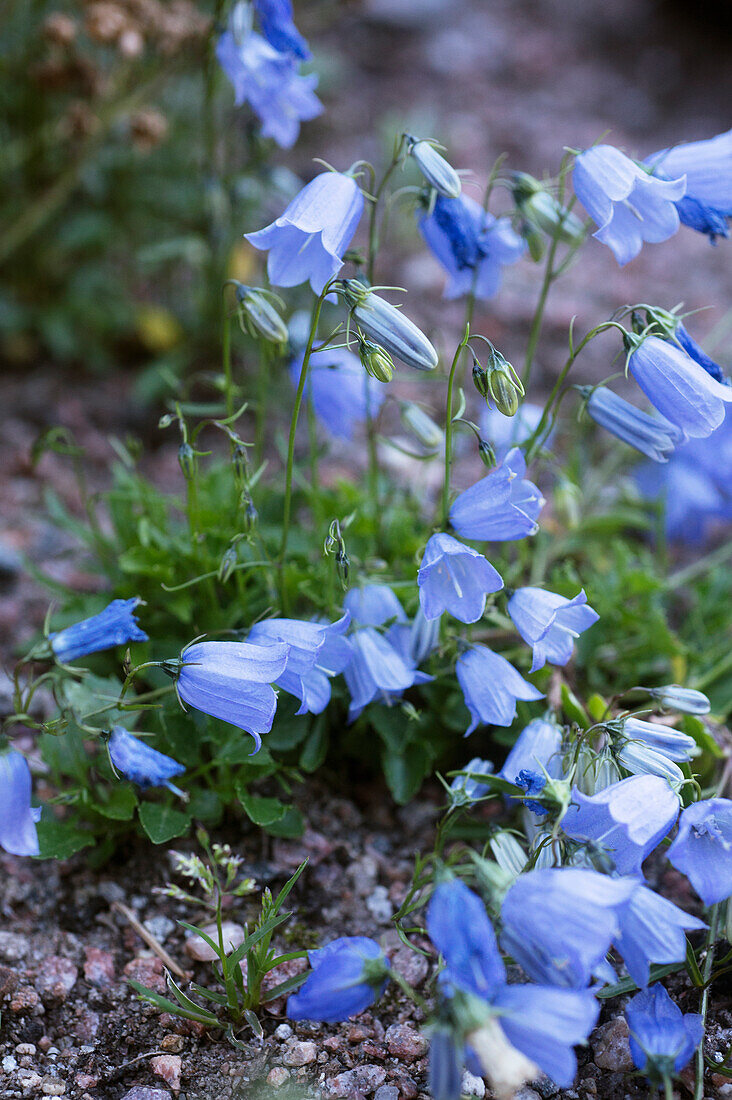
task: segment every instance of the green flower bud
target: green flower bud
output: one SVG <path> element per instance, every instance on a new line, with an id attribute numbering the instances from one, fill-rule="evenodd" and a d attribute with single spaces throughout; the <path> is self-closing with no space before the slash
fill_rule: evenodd
<path id="1" fill-rule="evenodd" d="M 229 547 L 224 554 L 219 565 L 218 574 L 218 578 L 223 584 L 227 581 L 231 575 L 233 569 L 237 562 L 237 553 L 235 547 Z"/>
<path id="2" fill-rule="evenodd" d="M 236 295 L 240 308 L 240 318 L 252 335 L 259 336 L 272 343 L 284 344 L 288 338 L 287 326 L 273 305 L 265 291 L 239 284 L 236 288 Z"/>
<path id="3" fill-rule="evenodd" d="M 402 423 L 419 441 L 422 445 L 431 450 L 439 450 L 444 444 L 444 434 L 442 430 L 428 414 L 413 402 L 403 402 L 400 409 Z"/>
<path id="4" fill-rule="evenodd" d="M 384 350 L 416 369 L 430 371 L 437 367 L 438 357 L 436 350 L 420 329 L 401 313 L 399 309 L 380 297 L 358 280 L 347 279 L 339 282 L 335 287 L 343 296 L 359 329 Z"/>
<path id="5" fill-rule="evenodd" d="M 461 182 L 457 173 L 447 161 L 437 150 L 432 142 L 424 140 L 416 140 L 409 135 L 405 135 L 408 142 L 408 152 L 416 162 L 426 182 L 443 196 L 456 199 L 461 193 Z"/>
<path id="6" fill-rule="evenodd" d="M 474 385 L 476 389 L 482 398 L 487 399 L 489 394 L 488 377 L 487 371 L 482 366 L 475 356 L 472 371 L 472 377 Z"/>
<path id="7" fill-rule="evenodd" d="M 524 220 L 520 224 L 519 231 L 522 237 L 526 240 L 532 260 L 537 263 L 541 261 L 545 252 L 546 246 L 546 239 L 539 229 L 533 226 L 528 221 Z"/>
<path id="8" fill-rule="evenodd" d="M 488 396 L 500 412 L 507 416 L 513 416 L 517 412 L 519 404 L 519 397 L 523 397 L 525 391 L 520 379 L 513 367 L 494 346 L 490 344 L 490 356 L 486 367 Z"/>
<path id="9" fill-rule="evenodd" d="M 394 364 L 390 355 L 382 347 L 363 337 L 359 337 L 359 351 L 362 364 L 369 375 L 381 383 L 388 383 L 392 380 L 394 373 Z"/>
<path id="10" fill-rule="evenodd" d="M 488 470 L 495 468 L 497 464 L 497 460 L 495 452 L 490 443 L 484 439 L 480 439 L 478 445 L 479 457 Z"/>
<path id="11" fill-rule="evenodd" d="M 552 239 L 571 245 L 580 244 L 584 236 L 584 228 L 582 222 L 554 198 L 538 180 L 526 173 L 513 173 L 512 193 L 517 207 L 522 216 L 532 225 L 539 229 Z"/>
<path id="12" fill-rule="evenodd" d="M 182 442 L 179 447 L 178 452 L 178 461 L 183 474 L 186 480 L 192 480 L 195 475 L 195 451 L 188 442 Z"/>

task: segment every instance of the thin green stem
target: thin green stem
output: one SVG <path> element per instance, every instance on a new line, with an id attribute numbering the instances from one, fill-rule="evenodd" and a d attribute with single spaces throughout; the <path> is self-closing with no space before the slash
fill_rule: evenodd
<path id="1" fill-rule="evenodd" d="M 535 309 L 526 354 L 522 379 L 524 389 L 528 390 L 533 363 L 541 332 L 548 295 L 555 275 L 554 262 L 559 242 L 558 236 L 553 239 L 548 252 L 539 297 Z"/>
<path id="2" fill-rule="evenodd" d="M 235 406 L 234 402 L 231 351 L 231 320 L 224 302 L 224 310 L 222 340 L 222 356 L 224 376 L 225 396 L 225 401 L 227 418 L 233 415 Z"/>
<path id="3" fill-rule="evenodd" d="M 732 555 L 732 541 L 724 544 L 693 562 L 689 565 L 677 571 L 667 578 L 665 587 L 671 589 L 679 588 L 707 572 L 726 562 Z"/>
<path id="4" fill-rule="evenodd" d="M 378 229 L 377 216 L 379 203 L 387 183 L 400 161 L 404 138 L 402 138 L 397 149 L 378 186 L 374 191 L 369 211 L 368 242 L 367 275 L 369 283 L 373 285 L 375 262 L 379 244 L 378 239 Z"/>
<path id="5" fill-rule="evenodd" d="M 709 1000 L 710 982 L 714 960 L 715 946 L 718 932 L 720 917 L 720 906 L 716 904 L 711 907 L 708 932 L 706 940 L 706 954 L 702 973 L 704 984 L 701 994 L 699 1012 L 705 1029 Z M 695 1082 L 693 1100 L 702 1100 L 704 1093 L 704 1053 L 702 1040 L 696 1053 L 695 1064 Z"/>
<path id="6" fill-rule="evenodd" d="M 382 536 L 381 511 L 379 497 L 379 470 L 376 427 L 372 409 L 370 385 L 370 376 L 364 371 L 367 446 L 368 454 L 368 485 L 377 551 L 381 554 Z"/>
<path id="7" fill-rule="evenodd" d="M 664 1100 L 674 1100 L 673 1085 L 671 1077 L 667 1075 L 664 1079 Z"/>
<path id="8" fill-rule="evenodd" d="M 469 336 L 469 328 L 467 324 L 463 337 L 456 349 L 451 366 L 448 379 L 446 409 L 444 474 L 441 499 L 440 520 L 441 529 L 446 529 L 449 521 L 450 489 L 452 458 L 453 417 L 453 398 L 454 384 L 457 367 L 462 353 L 467 344 Z"/>

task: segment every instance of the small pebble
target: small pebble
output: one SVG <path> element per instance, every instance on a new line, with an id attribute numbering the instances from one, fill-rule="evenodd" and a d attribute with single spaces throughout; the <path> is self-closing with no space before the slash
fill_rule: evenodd
<path id="1" fill-rule="evenodd" d="M 283 1061 L 287 1067 L 300 1067 L 314 1062 L 317 1056 L 317 1047 L 314 1042 L 304 1041 L 293 1041 L 286 1049 L 283 1055 Z"/>
<path id="2" fill-rule="evenodd" d="M 193 934 L 185 940 L 184 949 L 187 955 L 194 960 L 206 962 L 215 960 L 218 956 L 208 944 L 198 936 Z M 223 939 L 225 950 L 229 954 L 242 944 L 247 935 L 243 927 L 235 922 L 223 921 L 222 926 Z M 201 929 L 216 942 L 217 938 L 217 929 L 215 924 L 208 924 Z"/>
<path id="3" fill-rule="evenodd" d="M 65 1084 L 57 1078 L 48 1076 L 42 1079 L 41 1090 L 44 1095 L 51 1096 L 59 1096 L 64 1095 L 66 1088 Z"/>
<path id="4" fill-rule="evenodd" d="M 410 1063 L 423 1056 L 427 1051 L 428 1044 L 427 1040 L 419 1031 L 407 1024 L 397 1024 L 390 1025 L 385 1034 L 385 1040 L 389 1053 L 402 1061 Z"/>
<path id="5" fill-rule="evenodd" d="M 283 1067 L 273 1067 L 270 1071 L 267 1077 L 267 1084 L 276 1089 L 281 1087 L 290 1079 L 290 1074 L 288 1070 Z"/>
<path id="6" fill-rule="evenodd" d="M 170 1034 L 164 1037 L 160 1044 L 161 1049 L 169 1053 L 180 1053 L 183 1049 L 184 1043 L 182 1038 L 180 1035 Z"/>
<path id="7" fill-rule="evenodd" d="M 292 1037 L 293 1033 L 292 1027 L 288 1023 L 283 1023 L 278 1025 L 274 1032 L 275 1037 L 281 1041 L 285 1041 Z"/>
<path id="8" fill-rule="evenodd" d="M 399 1100 L 399 1090 L 394 1085 L 381 1085 L 376 1091 L 375 1096 L 375 1100 Z"/>
<path id="9" fill-rule="evenodd" d="M 9 1073 L 13 1071 L 17 1068 L 18 1064 L 16 1059 L 12 1056 L 5 1056 L 2 1061 L 2 1067 L 5 1073 Z"/>
<path id="10" fill-rule="evenodd" d="M 167 1054 L 151 1058 L 150 1062 L 150 1066 L 154 1074 L 162 1078 L 170 1087 L 176 1093 L 180 1091 L 181 1085 L 182 1060 L 180 1056 Z"/>
<path id="11" fill-rule="evenodd" d="M 164 943 L 176 927 L 175 923 L 165 915 L 159 914 L 147 919 L 143 921 L 143 925 L 160 943 Z"/>
<path id="12" fill-rule="evenodd" d="M 461 1083 L 461 1094 L 465 1096 L 474 1096 L 480 1098 L 485 1097 L 486 1089 L 483 1079 L 472 1074 L 468 1070 L 464 1070 Z"/>
<path id="13" fill-rule="evenodd" d="M 36 1046 L 32 1043 L 19 1043 L 15 1048 L 15 1053 L 21 1056 L 32 1056 L 36 1054 Z"/>
<path id="14" fill-rule="evenodd" d="M 366 899 L 366 907 L 374 918 L 380 923 L 389 923 L 393 914 L 393 905 L 389 898 L 387 888 L 382 885 L 377 885 Z"/>

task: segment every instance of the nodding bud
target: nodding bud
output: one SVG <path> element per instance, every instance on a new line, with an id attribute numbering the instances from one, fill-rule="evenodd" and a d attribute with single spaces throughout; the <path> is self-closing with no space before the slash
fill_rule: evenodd
<path id="1" fill-rule="evenodd" d="M 251 498 L 246 491 L 241 494 L 240 504 L 243 511 L 245 530 L 250 532 L 258 520 L 258 513 Z"/>
<path id="2" fill-rule="evenodd" d="M 449 198 L 457 198 L 461 193 L 462 188 L 460 179 L 457 173 L 444 157 L 439 153 L 432 142 L 424 140 L 417 140 L 406 134 L 406 139 L 408 143 L 408 154 L 412 156 L 427 183 L 442 195 Z"/>
<path id="3" fill-rule="evenodd" d="M 346 588 L 348 584 L 350 565 L 350 561 L 345 548 L 336 551 L 335 559 L 336 571 L 343 587 Z"/>
<path id="4" fill-rule="evenodd" d="M 481 397 L 487 400 L 489 391 L 488 382 L 488 374 L 473 353 L 473 360 L 472 377 L 474 385 Z"/>
<path id="5" fill-rule="evenodd" d="M 381 383 L 388 383 L 392 380 L 394 373 L 394 363 L 388 352 L 377 344 L 359 335 L 359 351 L 362 365 L 368 374 Z"/>
<path id="6" fill-rule="evenodd" d="M 419 441 L 422 445 L 431 450 L 438 450 L 444 445 L 444 434 L 442 430 L 428 414 L 416 404 L 412 402 L 403 402 L 400 411 L 402 423 Z"/>
<path id="7" fill-rule="evenodd" d="M 680 318 L 675 314 L 658 307 L 645 307 L 646 322 L 645 326 L 637 310 L 632 312 L 631 317 L 633 331 L 639 333 L 651 327 L 651 334 L 667 340 L 673 340 L 680 325 Z"/>
<path id="8" fill-rule="evenodd" d="M 497 461 L 496 455 L 494 449 L 488 441 L 484 439 L 480 439 L 478 445 L 479 455 L 483 463 L 489 470 L 495 468 Z"/>
<path id="9" fill-rule="evenodd" d="M 334 286 L 340 292 L 351 311 L 351 315 L 361 331 L 383 349 L 409 366 L 419 370 L 430 371 L 438 366 L 438 355 L 432 344 L 416 325 L 403 315 L 399 309 L 380 297 L 356 279 L 345 279 Z"/>
<path id="10" fill-rule="evenodd" d="M 557 200 L 540 182 L 527 173 L 515 172 L 512 176 L 512 194 L 518 210 L 525 220 L 546 234 L 552 239 L 571 245 L 580 244 L 584 236 L 584 228 L 581 220 L 560 204 Z"/>
<path id="11" fill-rule="evenodd" d="M 182 442 L 178 449 L 178 459 L 180 467 L 184 476 L 188 480 L 192 480 L 195 475 L 195 451 L 188 442 Z"/>
<path id="12" fill-rule="evenodd" d="M 248 468 L 247 447 L 242 443 L 235 445 L 232 454 L 232 460 L 235 476 L 238 482 L 242 484 L 246 483 L 248 476 Z"/>
<path id="13" fill-rule="evenodd" d="M 526 220 L 522 220 L 519 227 L 519 233 L 527 243 L 531 259 L 535 262 L 540 262 L 544 255 L 546 247 L 546 238 L 538 229 Z"/>
<path id="14" fill-rule="evenodd" d="M 498 411 L 507 416 L 513 416 L 517 412 L 519 404 L 519 397 L 524 395 L 524 387 L 514 368 L 492 344 L 490 344 L 490 356 L 486 367 L 488 395 L 495 405 Z"/>
<path id="15" fill-rule="evenodd" d="M 332 520 L 324 544 L 324 553 L 327 555 L 334 552 L 336 572 L 344 589 L 348 586 L 350 563 L 344 539 L 341 532 L 339 520 Z"/>
<path id="16" fill-rule="evenodd" d="M 218 578 L 223 584 L 228 580 L 237 562 L 237 553 L 235 547 L 229 547 L 225 552 L 221 560 L 218 571 Z"/>
<path id="17" fill-rule="evenodd" d="M 709 714 L 711 707 L 709 699 L 702 692 L 677 685 L 666 685 L 661 687 L 645 690 L 663 706 L 680 712 L 698 716 Z"/>
<path id="18" fill-rule="evenodd" d="M 647 324 L 645 323 L 641 314 L 638 310 L 633 310 L 631 313 L 631 327 L 634 334 L 642 334 L 647 328 Z M 654 315 L 653 319 L 649 317 L 649 323 L 653 322 L 655 331 L 656 325 L 656 319 Z M 661 333 L 654 331 L 654 335 L 661 335 Z"/>
<path id="19" fill-rule="evenodd" d="M 288 339 L 288 332 L 286 324 L 274 307 L 267 294 L 261 290 L 238 284 L 236 288 L 236 295 L 240 308 L 240 320 L 253 337 L 259 336 L 270 342 L 281 344 L 286 343 Z"/>

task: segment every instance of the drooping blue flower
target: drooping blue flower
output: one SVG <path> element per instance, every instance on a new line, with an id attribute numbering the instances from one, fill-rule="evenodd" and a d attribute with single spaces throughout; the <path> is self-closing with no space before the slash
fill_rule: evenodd
<path id="1" fill-rule="evenodd" d="M 39 854 L 39 846 L 36 829 L 36 823 L 39 819 L 41 811 L 31 807 L 31 790 L 32 786 L 30 772 L 25 756 L 13 749 L 0 750 L 0 847 L 10 854 L 21 856 L 34 856 Z"/>
<path id="2" fill-rule="evenodd" d="M 450 785 L 450 790 L 457 796 L 461 797 L 466 804 L 474 801 L 488 793 L 489 787 L 470 775 L 465 774 L 455 776 Z M 484 760 L 479 757 L 474 757 L 464 766 L 463 771 L 475 775 L 492 775 L 494 770 L 493 762 Z"/>
<path id="3" fill-rule="evenodd" d="M 404 624 L 396 624 L 389 630 L 389 636 L 400 652 L 406 650 L 413 665 L 418 666 L 439 646 L 440 619 L 427 620 L 420 605 L 408 630 L 408 636 L 405 632 L 403 644 L 398 642 L 396 636 L 404 631 Z"/>
<path id="4" fill-rule="evenodd" d="M 515 591 L 508 603 L 508 612 L 521 636 L 532 648 L 533 660 L 530 672 L 540 670 L 548 660 L 552 664 L 563 666 L 568 663 L 572 655 L 575 639 L 599 619 L 599 615 L 588 605 L 583 589 L 573 600 L 537 587 L 524 587 Z"/>
<path id="5" fill-rule="evenodd" d="M 387 387 L 366 373 L 358 357 L 345 348 L 325 348 L 311 353 L 304 395 L 311 400 L 315 414 L 331 434 L 351 441 L 357 426 L 366 421 L 368 412 L 373 419 L 378 413 L 387 395 Z M 302 353 L 294 359 L 290 366 L 290 376 L 295 386 L 299 378 L 303 359 Z"/>
<path id="6" fill-rule="evenodd" d="M 678 1073 L 688 1064 L 704 1035 L 704 1024 L 701 1016 L 694 1013 L 683 1014 L 662 985 L 656 984 L 636 994 L 625 1008 L 625 1015 L 630 1032 L 629 1043 L 632 1057 L 636 1067 L 655 1083 Z"/>
<path id="7" fill-rule="evenodd" d="M 342 173 L 326 171 L 318 175 L 304 187 L 275 221 L 259 231 L 244 236 L 256 248 L 268 252 L 267 269 L 269 280 L 273 285 L 287 287 L 309 281 L 313 292 L 319 295 L 329 281 L 333 279 L 343 264 L 343 256 L 355 233 L 364 208 L 364 197 L 354 177 Z"/>
<path id="8" fill-rule="evenodd" d="M 674 337 L 685 352 L 701 366 L 714 379 L 721 383 L 724 381 L 724 373 L 722 369 L 701 347 L 691 336 L 680 319 L 675 330 Z"/>
<path id="9" fill-rule="evenodd" d="M 613 879 L 592 870 L 581 868 L 547 868 L 523 873 L 508 890 L 501 908 L 502 928 L 501 945 L 534 981 L 568 988 L 586 988 L 596 973 L 603 971 L 605 956 L 619 928 L 617 908 L 630 898 L 637 884 L 634 880 Z"/>
<path id="10" fill-rule="evenodd" d="M 683 762 L 691 760 L 698 752 L 694 738 L 683 732 L 660 723 L 650 722 L 634 717 L 628 717 L 618 722 L 622 738 L 629 741 L 642 743 L 646 747 L 656 751 L 670 761 Z M 622 758 L 622 750 L 618 757 Z"/>
<path id="11" fill-rule="evenodd" d="M 233 641 L 205 641 L 192 644 L 182 654 L 182 666 L 177 674 L 177 691 L 182 702 L 244 730 L 255 739 L 255 753 L 261 746 L 261 734 L 269 732 L 275 715 L 277 698 L 271 685 L 284 673 L 290 648 L 282 642 L 265 646 Z"/>
<path id="12" fill-rule="evenodd" d="M 662 179 L 653 176 L 613 146 L 601 144 L 584 151 L 576 159 L 573 172 L 573 184 L 576 196 L 599 227 L 594 236 L 613 251 L 620 265 L 624 265 L 639 253 L 644 241 L 654 243 L 665 241 L 679 229 L 679 214 L 675 204 L 686 192 L 686 178 Z"/>
<path id="13" fill-rule="evenodd" d="M 545 502 L 536 486 L 525 478 L 526 466 L 523 455 L 518 448 L 513 448 L 506 456 L 503 462 L 479 481 L 458 495 L 450 508 L 450 523 L 462 538 L 490 541 L 501 541 L 519 539 L 535 534 L 538 529 L 537 518 Z"/>
<path id="14" fill-rule="evenodd" d="M 686 176 L 686 194 L 675 203 L 682 223 L 698 231 L 709 235 L 714 244 L 716 236 L 729 237 L 728 220 L 732 215 L 732 129 L 711 139 L 682 144 L 653 154 L 645 159 L 645 163 L 655 176 L 669 178 L 682 175 Z"/>
<path id="15" fill-rule="evenodd" d="M 691 804 L 682 811 L 677 834 L 666 854 L 673 866 L 687 876 L 691 884 L 706 906 L 725 900 L 732 895 L 732 801 L 724 798 L 713 798 Z"/>
<path id="16" fill-rule="evenodd" d="M 546 773 L 550 778 L 559 778 L 562 774 L 562 729 L 554 722 L 541 718 L 532 720 L 523 730 L 509 753 L 503 766 L 498 774 L 509 782 L 516 782 L 518 774 L 523 771 L 532 771 L 542 774 Z"/>
<path id="17" fill-rule="evenodd" d="M 263 35 L 274 49 L 284 54 L 290 54 L 302 60 L 307 60 L 311 55 L 306 41 L 295 25 L 291 0 L 253 0 L 253 4 Z"/>
<path id="18" fill-rule="evenodd" d="M 389 962 L 378 943 L 369 937 L 339 937 L 322 948 L 307 952 L 312 970 L 302 987 L 288 999 L 287 1016 L 294 1020 L 311 1020 L 334 1023 L 361 1012 L 382 995 L 389 978 Z"/>
<path id="19" fill-rule="evenodd" d="M 344 600 L 344 606 L 351 615 L 355 625 L 378 627 L 391 621 L 406 623 L 407 616 L 399 600 L 390 587 L 382 584 L 369 584 L 349 590 Z"/>
<path id="20" fill-rule="evenodd" d="M 369 703 L 376 699 L 389 705 L 414 683 L 422 682 L 422 674 L 396 650 L 389 640 L 372 627 L 365 627 L 355 631 L 349 638 L 353 653 L 351 661 L 345 669 L 343 675 L 351 697 L 349 709 L 349 721 L 354 720 Z"/>
<path id="21" fill-rule="evenodd" d="M 466 736 L 481 724 L 491 724 L 501 726 L 510 726 L 516 714 L 516 701 L 520 699 L 528 701 L 543 698 L 543 694 L 532 684 L 525 680 L 506 659 L 482 645 L 473 645 L 458 659 L 456 665 L 456 674 L 464 696 L 465 703 L 471 715 L 471 722 L 466 731 Z"/>
<path id="22" fill-rule="evenodd" d="M 165 786 L 176 794 L 181 795 L 181 791 L 170 782 L 173 777 L 184 772 L 186 768 L 170 757 L 160 752 L 122 727 L 116 726 L 112 728 L 108 743 L 109 755 L 114 768 L 126 778 L 136 783 L 143 788 L 159 786 Z"/>
<path id="23" fill-rule="evenodd" d="M 426 243 L 449 277 L 444 294 L 446 299 L 453 299 L 469 294 L 473 289 L 477 298 L 483 300 L 493 297 L 500 288 L 503 266 L 518 261 L 526 250 L 526 243 L 505 220 L 498 220 L 468 196 L 448 197 L 438 194 L 431 213 L 420 213 L 419 218 L 419 229 Z"/>
<path id="24" fill-rule="evenodd" d="M 507 985 L 504 966 L 490 922 L 480 899 L 459 880 L 454 879 L 437 886 L 427 911 L 427 926 L 431 939 L 446 961 L 445 981 L 485 1001 L 498 1015 L 487 1021 L 492 1031 L 497 1025 L 509 1043 L 562 1087 L 569 1087 L 577 1070 L 572 1046 L 584 1041 L 594 1025 L 600 1008 L 591 992 L 530 985 Z M 502 1066 L 490 1066 L 490 1049 L 483 1048 L 481 1029 L 471 1033 L 470 1040 L 482 1062 L 484 1071 L 501 1073 Z M 497 1037 L 486 1032 L 486 1048 L 493 1046 L 497 1058 L 507 1050 L 496 1050 L 491 1040 Z"/>
<path id="25" fill-rule="evenodd" d="M 438 1028 L 431 1035 L 429 1051 L 428 1072 L 428 1084 L 430 1096 L 435 1100 L 460 1100 L 463 1063 L 464 1059 L 463 1044 L 457 1044 L 451 1031 L 446 1028 Z"/>
<path id="26" fill-rule="evenodd" d="M 418 574 L 420 604 L 426 618 L 432 620 L 438 618 L 445 610 L 462 622 L 471 623 L 481 618 L 485 607 L 486 595 L 500 590 L 503 586 L 503 581 L 496 569 L 478 552 L 445 533 L 439 532 L 431 536 L 426 546 Z"/>
<path id="27" fill-rule="evenodd" d="M 300 75 L 296 61 L 292 56 L 279 52 L 265 38 L 253 31 L 241 32 L 231 25 L 217 40 L 216 55 L 220 65 L 233 86 L 236 106 L 248 102 L 261 124 L 261 132 L 264 137 L 271 138 L 282 148 L 291 148 L 298 138 L 301 122 L 313 119 L 322 112 L 323 107 L 315 92 L 318 81 L 317 74 Z"/>
<path id="28" fill-rule="evenodd" d="M 659 413 L 683 432 L 685 437 L 705 437 L 721 425 L 725 417 L 725 405 L 732 401 L 732 387 L 717 381 L 696 361 L 674 344 L 654 336 L 644 337 L 628 336 L 627 341 L 632 349 L 628 362 L 630 373 Z"/>
<path id="29" fill-rule="evenodd" d="M 547 780 L 545 775 L 526 769 L 521 769 L 515 779 L 515 784 L 524 791 L 526 795 L 538 795 L 544 790 Z M 526 809 L 538 816 L 547 816 L 547 808 L 542 803 L 526 797 L 522 802 Z"/>
<path id="30" fill-rule="evenodd" d="M 676 446 L 685 440 L 684 432 L 663 417 L 643 412 L 606 387 L 601 386 L 592 390 L 586 405 L 586 411 L 595 422 L 643 454 L 657 462 L 666 462 Z"/>
<path id="31" fill-rule="evenodd" d="M 591 796 L 585 795 L 575 786 L 572 792 L 572 803 L 561 822 L 564 833 L 578 840 L 589 840 L 611 852 L 617 873 L 640 876 L 643 861 L 669 832 L 675 823 L 679 812 L 679 799 L 665 779 L 654 775 L 635 775 L 615 783 Z"/>
<path id="32" fill-rule="evenodd" d="M 343 637 L 350 623 L 350 615 L 347 611 L 337 622 L 327 623 L 278 618 L 262 620 L 254 625 L 248 634 L 248 641 L 260 645 L 282 642 L 289 646 L 285 670 L 275 681 L 280 688 L 299 699 L 301 704 L 296 714 L 312 713 L 319 714 L 324 710 L 331 698 L 330 677 L 343 671 L 352 658 L 352 650 L 348 641 Z"/>
<path id="33" fill-rule="evenodd" d="M 684 713 L 699 716 L 709 714 L 711 707 L 709 699 L 703 692 L 675 684 L 671 684 L 650 689 L 646 689 L 652 697 L 656 699 L 661 706 Z"/>
<path id="34" fill-rule="evenodd" d="M 49 634 L 49 641 L 54 654 L 59 662 L 68 663 L 90 654 L 135 641 L 145 642 L 149 640 L 147 635 L 138 625 L 134 610 L 142 602 L 138 597 L 125 600 L 116 598 L 104 610 L 92 617 L 72 625 L 60 631 Z"/>
<path id="35" fill-rule="evenodd" d="M 686 931 L 699 930 L 705 927 L 704 922 L 688 914 L 671 902 L 639 883 L 628 900 L 617 908 L 618 928 L 613 944 L 622 956 L 628 973 L 639 987 L 647 986 L 650 979 L 650 964 L 663 964 L 683 961 L 686 956 Z"/>

